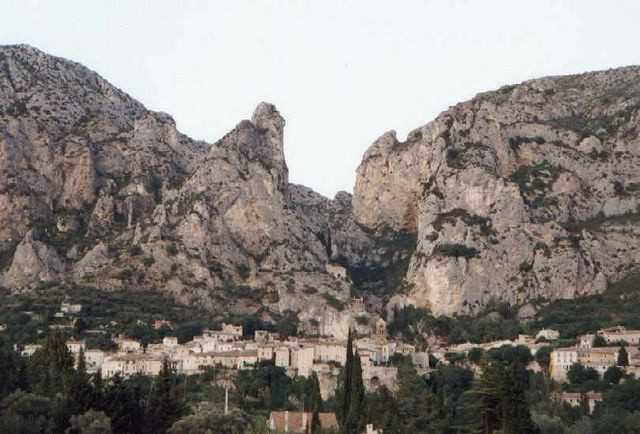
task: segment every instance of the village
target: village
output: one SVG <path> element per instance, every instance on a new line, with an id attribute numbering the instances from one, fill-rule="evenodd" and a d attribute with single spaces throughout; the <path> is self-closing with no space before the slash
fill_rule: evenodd
<path id="1" fill-rule="evenodd" d="M 176 372 L 186 376 L 200 374 L 212 368 L 231 372 L 252 369 L 261 363 L 270 362 L 284 370 L 288 376 L 308 378 L 313 372 L 318 377 L 322 399 L 331 398 L 335 393 L 339 373 L 346 360 L 347 341 L 331 336 L 281 338 L 277 333 L 257 329 L 251 339 L 244 336 L 242 326 L 223 323 L 220 330 L 205 330 L 188 342 L 179 343 L 175 336 L 165 336 L 161 341 L 144 346 L 140 341 L 122 335 L 112 338 L 118 349 L 107 351 L 87 347 L 86 341 L 70 338 L 65 345 L 76 358 L 83 356 L 89 373 L 99 372 L 107 379 L 119 375 L 126 378 L 136 375 L 155 376 L 159 374 L 166 359 Z M 611 367 L 618 367 L 626 375 L 640 376 L 640 330 L 628 330 L 621 326 L 615 326 L 578 336 L 573 345 L 559 346 L 560 331 L 551 329 L 542 329 L 534 336 L 521 334 L 514 340 L 501 340 L 483 343 L 468 342 L 454 345 L 432 344 L 424 351 L 420 351 L 412 344 L 389 338 L 385 321 L 378 317 L 369 334 L 356 336 L 354 343 L 362 368 L 363 382 L 367 391 L 373 391 L 382 385 L 392 391 L 397 389 L 396 380 L 398 369 L 392 362 L 394 357 L 410 357 L 419 375 L 427 379 L 438 363 L 451 364 L 459 363 L 479 374 L 481 367 L 468 361 L 468 354 L 477 349 L 485 351 L 510 345 L 527 347 L 533 357 L 527 368 L 535 372 L 546 369 L 550 378 L 559 383 L 569 383 L 568 373 L 575 364 L 595 370 L 601 379 Z M 594 410 L 596 403 L 602 400 L 602 394 L 594 390 L 584 393 L 560 392 L 556 399 L 576 407 L 586 401 L 590 414 Z M 270 424 L 279 429 L 301 424 L 305 426 L 311 421 L 304 412 L 272 411 Z M 58 316 L 71 316 L 81 311 L 82 305 L 63 302 Z M 34 344 L 16 345 L 15 350 L 26 356 L 32 355 L 41 345 Z M 549 366 L 540 366 L 534 355 L 544 347 L 549 351 Z M 158 319 L 153 324 L 154 328 L 173 327 L 169 321 Z M 328 414 L 323 416 L 327 426 L 332 426 L 336 415 Z M 621 366 L 619 355 L 623 347 L 628 360 Z M 370 433 L 376 432 L 371 426 Z"/>

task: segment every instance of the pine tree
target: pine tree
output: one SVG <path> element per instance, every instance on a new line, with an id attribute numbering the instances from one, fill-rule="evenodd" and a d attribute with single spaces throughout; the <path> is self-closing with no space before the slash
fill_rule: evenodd
<path id="1" fill-rule="evenodd" d="M 111 418 L 113 434 L 126 433 L 132 433 L 141 432 L 139 425 L 140 425 L 143 418 L 143 414 L 139 399 L 135 392 L 127 382 L 117 373 L 112 379 L 104 394 L 104 412 Z"/>
<path id="2" fill-rule="evenodd" d="M 34 390 L 38 393 L 45 396 L 54 396 L 59 393 L 65 393 L 68 387 L 74 364 L 73 356 L 67 347 L 64 337 L 59 329 L 54 329 L 49 335 L 43 344 L 41 348 L 37 350 L 29 360 L 29 368 L 30 382 Z"/>

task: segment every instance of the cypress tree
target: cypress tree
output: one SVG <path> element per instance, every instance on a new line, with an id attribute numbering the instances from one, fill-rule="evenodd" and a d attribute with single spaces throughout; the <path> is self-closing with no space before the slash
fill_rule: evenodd
<path id="1" fill-rule="evenodd" d="M 341 376 L 340 380 L 339 395 L 337 401 L 338 404 L 336 414 L 341 425 L 345 425 L 346 420 L 349 410 L 353 378 L 352 375 L 354 359 L 353 352 L 352 332 L 349 328 L 346 352 L 346 361 Z"/>
<path id="2" fill-rule="evenodd" d="M 364 386 L 362 378 L 362 368 L 358 352 L 356 349 L 355 355 L 353 359 L 351 373 L 351 391 L 349 399 L 349 404 L 343 430 L 347 434 L 360 434 L 363 427 L 363 423 L 362 416 L 364 412 Z"/>
<path id="3" fill-rule="evenodd" d="M 311 412 L 323 412 L 323 403 L 321 395 L 320 390 L 319 380 L 316 373 L 312 372 L 311 376 L 309 378 L 306 383 L 306 387 L 304 399 L 304 410 Z"/>
<path id="4" fill-rule="evenodd" d="M 104 384 L 100 369 L 92 377 L 91 408 L 98 410 L 104 410 Z"/>
<path id="5" fill-rule="evenodd" d="M 628 353 L 625 348 L 624 346 L 621 346 L 618 354 L 617 363 L 618 366 L 628 366 L 629 364 L 629 360 Z"/>

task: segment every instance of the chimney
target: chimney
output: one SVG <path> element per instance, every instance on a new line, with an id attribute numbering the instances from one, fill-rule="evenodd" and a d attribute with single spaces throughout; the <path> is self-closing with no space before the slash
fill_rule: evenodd
<path id="1" fill-rule="evenodd" d="M 304 433 L 306 433 L 311 432 L 307 430 L 307 413 L 305 412 L 303 412 L 302 417 L 302 432 Z"/>

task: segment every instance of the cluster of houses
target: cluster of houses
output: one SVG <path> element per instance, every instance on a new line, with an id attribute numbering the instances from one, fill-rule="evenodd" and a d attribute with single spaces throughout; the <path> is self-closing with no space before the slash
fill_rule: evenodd
<path id="1" fill-rule="evenodd" d="M 139 341 L 120 336 L 114 340 L 118 350 L 108 351 L 87 348 L 84 340 L 69 339 L 66 344 L 71 353 L 75 355 L 84 354 L 87 371 L 91 373 L 100 370 L 103 376 L 108 378 L 118 374 L 127 377 L 138 374 L 154 376 L 161 371 L 164 359 L 168 360 L 178 373 L 189 375 L 201 373 L 208 367 L 219 367 L 235 370 L 251 369 L 262 361 L 272 361 L 276 366 L 281 367 L 291 376 L 309 377 L 313 371 L 319 376 L 322 393 L 325 398 L 333 394 L 338 370 L 346 361 L 346 341 L 333 338 L 290 338 L 282 341 L 277 334 L 262 330 L 256 330 L 252 340 L 243 339 L 242 325 L 223 324 L 221 330 L 206 330 L 200 335 L 185 343 L 179 343 L 176 337 L 167 336 L 159 343 L 153 343 L 144 347 Z M 387 339 L 385 328 L 376 328 L 370 336 L 354 340 L 363 370 L 363 381 L 368 389 L 374 389 L 383 384 L 393 390 L 398 368 L 389 365 L 390 356 L 399 354 L 413 357 L 417 354 L 413 345 Z M 39 348 L 39 344 L 29 344 L 20 350 L 23 355 L 29 356 Z"/>
<path id="2" fill-rule="evenodd" d="M 587 368 L 594 368 L 601 377 L 611 367 L 616 366 L 621 346 L 625 346 L 628 356 L 628 365 L 619 367 L 627 374 L 633 374 L 640 379 L 640 352 L 636 347 L 640 342 L 640 330 L 628 330 L 621 326 L 616 326 L 611 328 L 601 329 L 595 334 L 587 334 L 579 336 L 576 346 L 556 348 L 551 352 L 550 371 L 551 377 L 558 382 L 567 382 L 567 374 L 572 365 L 577 363 Z M 597 335 L 601 337 L 608 346 L 595 347 Z"/>

